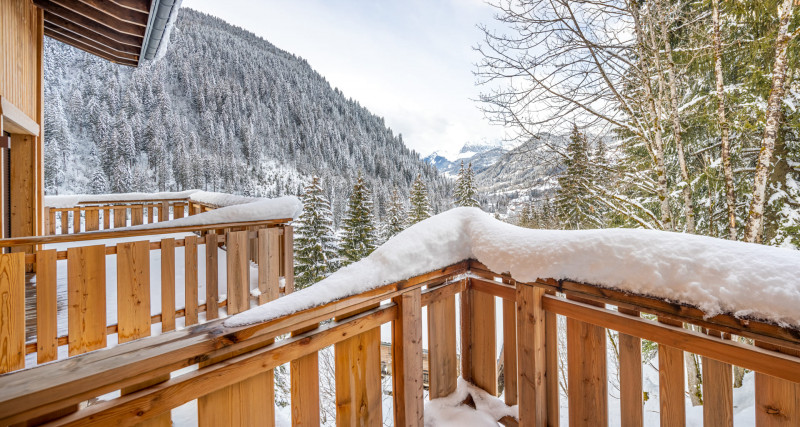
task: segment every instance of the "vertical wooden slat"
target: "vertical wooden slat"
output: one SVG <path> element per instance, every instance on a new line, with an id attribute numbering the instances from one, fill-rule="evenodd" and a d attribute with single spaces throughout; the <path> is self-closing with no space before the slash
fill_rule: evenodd
<path id="1" fill-rule="evenodd" d="M 184 204 L 182 203 L 177 203 L 173 204 L 173 219 L 177 219 L 185 217 L 184 216 Z"/>
<path id="2" fill-rule="evenodd" d="M 149 241 L 117 243 L 117 299 L 118 321 L 118 341 L 122 343 L 150 335 L 150 270 Z"/>
<path id="3" fill-rule="evenodd" d="M 114 228 L 119 228 L 127 226 L 127 207 L 116 207 L 113 209 L 114 213 Z"/>
<path id="4" fill-rule="evenodd" d="M 99 230 L 99 209 L 86 209 L 85 212 L 85 231 L 94 231 Z"/>
<path id="5" fill-rule="evenodd" d="M 109 208 L 104 208 L 103 211 L 103 229 L 108 231 L 111 227 L 111 209 Z"/>
<path id="6" fill-rule="evenodd" d="M 237 313 L 249 309 L 249 264 L 247 251 L 248 247 L 248 231 L 239 231 L 237 232 L 229 232 L 226 237 L 227 257 L 227 287 L 228 313 L 234 312 Z"/>
<path id="7" fill-rule="evenodd" d="M 185 325 L 188 326 L 198 323 L 198 261 L 197 236 L 191 235 L 185 237 L 185 269 L 184 273 L 185 279 Z"/>
<path id="8" fill-rule="evenodd" d="M 800 425 L 800 383 L 795 383 L 756 372 L 755 379 L 756 427 L 787 427 Z M 800 358 L 800 351 L 772 345 L 762 342 L 756 341 L 755 345 L 762 348 L 791 355 Z"/>
<path id="9" fill-rule="evenodd" d="M 467 358 L 462 361 L 462 377 L 493 395 L 497 395 L 496 345 L 495 296 L 469 288 L 461 294 L 468 296 L 462 300 L 462 335 L 466 342 L 462 341 L 462 356 L 467 352 Z"/>
<path id="10" fill-rule="evenodd" d="M 545 312 L 542 306 L 542 300 L 544 293 L 544 289 L 518 283 L 516 287 L 516 318 L 518 373 L 518 383 L 520 424 L 526 426 L 547 426 L 547 411 L 546 398 L 547 392 L 545 350 Z"/>
<path id="11" fill-rule="evenodd" d="M 55 211 L 51 208 L 47 208 L 48 220 L 48 234 L 51 235 L 55 235 L 56 233 L 56 219 Z"/>
<path id="12" fill-rule="evenodd" d="M 150 312 L 150 241 L 145 241 L 117 243 L 117 299 L 118 321 L 118 341 L 122 343 L 149 336 L 151 331 Z M 169 427 L 171 423 L 170 413 L 164 413 L 138 424 L 137 427 L 153 427 L 160 426 Z M 169 374 L 144 383 L 123 388 L 122 395 L 129 394 L 169 379 Z"/>
<path id="13" fill-rule="evenodd" d="M 703 416 L 703 423 L 704 427 L 733 427 L 733 394 L 732 365 L 706 357 L 702 357 Z M 707 334 L 721 338 L 722 334 L 716 331 L 707 331 Z"/>
<path id="14" fill-rule="evenodd" d="M 559 365 L 558 347 L 559 343 L 558 338 L 558 331 L 557 314 L 550 312 L 545 312 L 545 340 L 546 388 L 546 415 L 548 427 L 558 427 L 560 420 L 559 414 L 560 410 Z"/>
<path id="15" fill-rule="evenodd" d="M 73 213 L 73 232 L 76 233 L 80 233 L 81 231 L 81 212 L 80 208 L 75 208 L 72 213 Z"/>
<path id="16" fill-rule="evenodd" d="M 160 222 L 167 221 L 169 218 L 169 203 L 167 202 L 162 202 L 159 207 L 158 214 L 158 221 Z"/>
<path id="17" fill-rule="evenodd" d="M 217 235 L 212 233 L 205 236 L 205 240 L 206 244 L 205 249 L 206 279 L 206 319 L 209 320 L 219 318 L 218 299 L 218 252 Z"/>
<path id="18" fill-rule="evenodd" d="M 685 406 L 684 355 L 682 350 L 658 343 L 658 348 L 660 423 L 661 427 L 679 427 L 684 426 L 686 421 Z M 682 327 L 682 323 L 659 317 L 659 322 L 673 326 Z"/>
<path id="19" fill-rule="evenodd" d="M 280 257 L 279 249 L 280 239 L 279 231 L 276 227 L 258 230 L 259 257 L 258 266 L 258 281 L 260 294 L 258 304 L 260 305 L 272 300 L 277 299 L 279 294 L 279 279 L 280 267 L 279 263 Z"/>
<path id="20" fill-rule="evenodd" d="M 162 331 L 165 332 L 175 329 L 175 238 L 166 238 L 161 240 L 161 302 L 162 324 Z"/>
<path id="21" fill-rule="evenodd" d="M 147 209 L 147 220 L 148 224 L 152 224 L 154 221 L 154 213 L 155 205 L 153 204 L 148 204 L 146 205 Z"/>
<path id="22" fill-rule="evenodd" d="M 516 329 L 517 325 L 516 318 L 516 308 L 515 301 L 503 300 L 503 367 L 504 391 L 505 403 L 510 406 L 518 404 L 517 369 L 517 338 Z"/>
<path id="23" fill-rule="evenodd" d="M 24 252 L 0 254 L 0 374 L 24 368 L 25 357 L 25 279 Z"/>
<path id="24" fill-rule="evenodd" d="M 144 218 L 143 205 L 135 205 L 131 207 L 131 225 L 139 225 L 143 224 Z"/>
<path id="25" fill-rule="evenodd" d="M 336 422 L 338 426 L 381 426 L 382 422 L 380 370 L 380 331 L 378 327 L 336 343 L 334 347 L 335 359 L 335 373 Z M 377 305 L 367 307 L 344 316 L 335 317 L 337 321 L 376 307 Z"/>
<path id="26" fill-rule="evenodd" d="M 319 366 L 318 353 L 314 352 L 310 354 L 294 360 L 290 362 L 291 402 L 292 427 L 303 427 L 307 426 L 316 427 L 320 425 L 319 377 Z"/>
<path id="27" fill-rule="evenodd" d="M 395 415 L 394 426 L 422 426 L 424 422 L 423 395 L 422 340 L 421 295 L 419 288 L 397 296 L 393 300 L 398 306 L 398 318 L 392 322 L 392 370 L 394 411 Z"/>
<path id="28" fill-rule="evenodd" d="M 283 255 L 283 268 L 285 284 L 285 293 L 288 294 L 293 292 L 295 284 L 294 281 L 294 271 L 293 240 L 293 226 L 289 225 L 284 225 L 283 230 L 283 246 L 284 250 Z"/>
<path id="29" fill-rule="evenodd" d="M 642 361 L 640 338 L 620 333 L 619 338 L 619 360 L 620 370 L 619 374 L 620 390 L 621 427 L 642 427 L 643 423 Z M 639 317 L 638 311 L 618 307 L 620 313 Z"/>
<path id="30" fill-rule="evenodd" d="M 69 211 L 63 210 L 60 213 L 61 230 L 61 234 L 69 234 Z"/>
<path id="31" fill-rule="evenodd" d="M 56 249 L 47 249 L 36 252 L 36 303 L 37 343 L 37 362 L 41 364 L 57 359 L 57 298 Z"/>
<path id="32" fill-rule="evenodd" d="M 570 426 L 606 426 L 608 422 L 606 361 L 606 332 L 603 328 L 569 318 L 567 318 L 568 374 L 569 422 Z M 573 298 L 569 298 L 588 304 L 599 305 L 590 301 Z"/>
<path id="33" fill-rule="evenodd" d="M 106 292 L 105 245 L 95 245 L 93 246 L 67 248 L 68 274 L 68 315 L 69 355 L 71 356 L 106 347 Z"/>
<path id="34" fill-rule="evenodd" d="M 447 396 L 456 390 L 458 368 L 456 333 L 456 312 L 455 295 L 432 302 L 427 305 L 428 326 L 429 394 L 430 399 Z"/>

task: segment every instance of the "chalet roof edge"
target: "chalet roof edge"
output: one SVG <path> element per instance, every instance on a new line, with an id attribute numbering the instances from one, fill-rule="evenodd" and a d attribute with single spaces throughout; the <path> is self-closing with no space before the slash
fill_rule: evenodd
<path id="1" fill-rule="evenodd" d="M 181 4 L 181 0 L 153 0 L 149 15 L 147 28 L 138 62 L 139 66 L 146 60 L 151 60 L 155 58 L 158 53 L 161 49 L 162 43 L 166 43 L 170 33 L 169 27 L 174 24 Z"/>

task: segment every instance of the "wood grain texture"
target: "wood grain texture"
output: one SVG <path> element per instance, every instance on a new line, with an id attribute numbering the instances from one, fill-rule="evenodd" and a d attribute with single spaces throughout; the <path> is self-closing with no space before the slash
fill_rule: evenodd
<path id="1" fill-rule="evenodd" d="M 37 252 L 36 265 L 36 312 L 37 334 L 37 363 L 43 363 L 56 360 L 58 347 L 57 342 L 57 274 L 56 249 L 47 249 Z"/>
<path id="2" fill-rule="evenodd" d="M 86 210 L 85 213 L 85 231 L 94 231 L 99 230 L 99 210 Z"/>
<path id="3" fill-rule="evenodd" d="M 800 383 L 787 381 L 756 372 L 755 377 L 756 423 L 757 427 L 784 427 L 800 425 Z M 800 351 L 780 347 L 756 341 L 756 346 L 768 350 L 793 356 L 800 357 Z"/>
<path id="4" fill-rule="evenodd" d="M 309 354 L 290 361 L 291 403 L 292 427 L 317 427 L 320 425 L 319 376 L 319 367 L 318 352 Z"/>
<path id="5" fill-rule="evenodd" d="M 173 203 L 173 219 L 177 219 L 185 217 L 184 216 L 184 205 L 179 203 L 175 203 L 174 205 Z"/>
<path id="6" fill-rule="evenodd" d="M 458 365 L 456 331 L 456 309 L 455 294 L 432 302 L 427 306 L 429 386 L 429 398 L 433 399 L 450 395 L 456 388 L 458 372 Z"/>
<path id="7" fill-rule="evenodd" d="M 398 318 L 392 322 L 392 372 L 393 376 L 394 426 L 423 426 L 424 422 L 422 347 L 421 293 L 418 288 L 393 298 L 394 302 L 398 305 Z"/>
<path id="8" fill-rule="evenodd" d="M 620 391 L 621 427 L 643 427 L 643 396 L 641 339 L 624 333 L 619 333 L 618 337 L 620 372 L 619 370 Z M 618 308 L 620 313 L 639 317 L 639 311 Z"/>
<path id="9" fill-rule="evenodd" d="M 706 357 L 702 357 L 703 416 L 703 425 L 706 427 L 733 427 L 733 391 L 732 365 Z M 706 331 L 709 335 L 721 337 L 721 333 L 714 331 Z"/>
<path id="10" fill-rule="evenodd" d="M 382 425 L 380 347 L 380 329 L 376 328 L 346 339 L 336 344 L 334 348 L 335 358 L 335 378 L 336 420 L 337 426 L 378 426 Z"/>
<path id="11" fill-rule="evenodd" d="M 260 305 L 278 298 L 280 290 L 279 279 L 280 281 L 280 231 L 276 228 L 263 228 L 258 230 L 258 243 L 259 247 L 258 256 L 258 282 L 260 294 L 258 303 Z"/>
<path id="12" fill-rule="evenodd" d="M 516 306 L 515 301 L 510 301 L 504 299 L 502 303 L 503 329 L 503 358 L 504 398 L 507 405 L 511 406 L 518 403 L 517 370 L 517 336 L 516 329 L 517 325 L 516 318 Z"/>
<path id="13" fill-rule="evenodd" d="M 558 348 L 559 344 L 557 315 L 551 312 L 545 311 L 545 341 L 546 389 L 547 423 L 548 427 L 558 427 L 560 420 L 560 399 L 559 376 L 559 361 Z"/>
<path id="14" fill-rule="evenodd" d="M 218 301 L 219 297 L 218 293 L 218 251 L 217 234 L 211 233 L 205 236 L 206 294 L 205 298 L 206 302 L 206 320 L 215 319 L 219 317 L 219 312 Z"/>
<path id="15" fill-rule="evenodd" d="M 170 331 L 175 329 L 175 238 L 166 238 L 161 240 L 161 312 L 162 332 Z"/>
<path id="16" fill-rule="evenodd" d="M 227 287 L 228 313 L 233 314 L 241 312 L 249 309 L 249 288 L 250 284 L 249 273 L 248 244 L 248 231 L 239 231 L 237 232 L 229 232 L 226 237 L 227 255 Z"/>
<path id="17" fill-rule="evenodd" d="M 111 209 L 107 208 L 103 208 L 103 229 L 108 231 L 111 227 Z"/>
<path id="18" fill-rule="evenodd" d="M 684 355 L 682 350 L 659 343 L 658 348 L 659 384 L 660 426 L 665 427 L 673 427 L 684 426 L 686 422 L 685 407 Z M 682 328 L 682 323 L 660 318 L 659 322 Z"/>
<path id="19" fill-rule="evenodd" d="M 469 293 L 468 316 L 466 320 L 470 322 L 468 343 L 471 362 L 467 368 L 471 371 L 470 376 L 472 383 L 493 395 L 497 395 L 496 338 L 496 331 L 495 296 L 471 289 L 463 293 Z"/>
<path id="20" fill-rule="evenodd" d="M 569 419 L 570 426 L 606 426 L 608 422 L 606 355 L 606 329 L 571 318 L 567 318 L 568 377 Z M 592 302 L 586 301 L 580 301 L 588 304 Z"/>
<path id="21" fill-rule="evenodd" d="M 92 246 L 68 248 L 68 315 L 69 355 L 71 356 L 106 347 L 106 288 L 105 245 L 94 245 Z"/>
<path id="22" fill-rule="evenodd" d="M 29 135 L 11 134 L 10 162 L 9 188 L 10 198 L 10 213 L 11 237 L 35 235 L 36 209 L 36 172 L 38 168 L 35 159 L 36 137 Z"/>
<path id="23" fill-rule="evenodd" d="M 114 214 L 114 222 L 113 227 L 116 228 L 127 227 L 127 215 L 128 207 L 117 207 L 113 208 Z"/>
<path id="24" fill-rule="evenodd" d="M 69 218 L 70 212 L 61 212 L 60 215 L 61 230 L 61 234 L 69 234 L 70 230 L 69 229 Z"/>
<path id="25" fill-rule="evenodd" d="M 198 261 L 197 236 L 191 235 L 185 238 L 184 250 L 185 256 L 185 268 L 184 272 L 185 282 L 185 322 L 186 326 L 198 323 Z"/>
<path id="26" fill-rule="evenodd" d="M 294 267 L 294 255 L 293 251 L 294 247 L 293 238 L 293 226 L 289 225 L 283 225 L 283 254 L 282 259 L 283 269 L 283 273 L 285 281 L 285 293 L 288 294 L 294 291 L 295 286 Z"/>
<path id="27" fill-rule="evenodd" d="M 150 241 L 145 241 L 117 243 L 117 300 L 118 322 L 118 341 L 122 343 L 145 337 L 150 335 Z"/>
<path id="28" fill-rule="evenodd" d="M 543 289 L 523 284 L 517 284 L 516 308 L 518 376 L 519 409 L 520 423 L 526 426 L 546 426 L 548 421 L 547 406 L 545 336 L 545 312 L 542 305 Z"/>
<path id="29" fill-rule="evenodd" d="M 144 209 L 142 205 L 132 205 L 131 208 L 131 226 L 140 225 L 144 223 Z"/>
<path id="30" fill-rule="evenodd" d="M 25 342 L 25 276 L 24 253 L 10 253 L 8 254 L 0 254 L 0 374 L 24 368 Z"/>

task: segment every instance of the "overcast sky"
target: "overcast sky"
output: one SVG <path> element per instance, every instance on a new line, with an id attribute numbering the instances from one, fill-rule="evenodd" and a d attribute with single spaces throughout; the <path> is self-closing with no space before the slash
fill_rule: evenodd
<path id="1" fill-rule="evenodd" d="M 396 133 L 402 133 L 406 144 L 424 155 L 436 150 L 455 152 L 466 142 L 499 141 L 505 136 L 502 128 L 489 125 L 474 101 L 480 91 L 472 74 L 479 55 L 471 49 L 481 38 L 481 32 L 475 25 L 492 21 L 493 9 L 480 0 L 184 0 L 183 6 L 209 13 L 261 36 L 278 47 L 304 58 L 335 87 L 384 119 Z"/>

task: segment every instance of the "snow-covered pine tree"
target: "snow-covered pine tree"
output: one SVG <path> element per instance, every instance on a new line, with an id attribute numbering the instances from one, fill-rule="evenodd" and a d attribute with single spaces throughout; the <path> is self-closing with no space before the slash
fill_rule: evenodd
<path id="1" fill-rule="evenodd" d="M 594 207 L 590 202 L 590 197 L 585 189 L 586 185 L 592 181 L 592 171 L 589 164 L 589 147 L 586 137 L 578 129 L 574 124 L 564 163 L 564 170 L 558 179 L 559 185 L 555 200 L 556 215 L 564 229 L 576 229 L 597 228 L 602 225 L 596 215 Z"/>
<path id="2" fill-rule="evenodd" d="M 338 264 L 336 239 L 333 228 L 332 215 L 329 201 L 324 196 L 319 179 L 315 176 L 306 188 L 301 198 L 303 205 L 303 211 L 296 223 L 295 252 L 295 262 L 296 284 L 297 288 L 304 288 L 323 279 L 335 270 Z"/>
<path id="3" fill-rule="evenodd" d="M 356 182 L 353 187 L 352 192 L 348 201 L 347 208 L 342 224 L 343 231 L 340 252 L 343 263 L 348 264 L 357 261 L 371 253 L 377 245 L 376 232 L 372 210 L 371 193 L 365 182 L 363 174 L 359 172 Z"/>
<path id="4" fill-rule="evenodd" d="M 478 207 L 480 206 L 477 200 L 477 189 L 474 180 L 474 173 L 471 162 L 469 163 L 467 168 L 465 170 L 463 160 L 461 163 L 454 196 L 455 200 L 457 206 L 468 207 Z"/>
<path id="5" fill-rule="evenodd" d="M 409 214 L 409 223 L 413 225 L 431 216 L 431 210 L 427 186 L 420 175 L 418 175 L 412 186 L 410 197 L 411 208 Z"/>
<path id="6" fill-rule="evenodd" d="M 397 189 L 394 189 L 390 198 L 385 220 L 383 234 L 384 239 L 387 240 L 397 234 L 405 228 L 406 218 L 406 211 L 402 200 L 398 193 Z"/>

